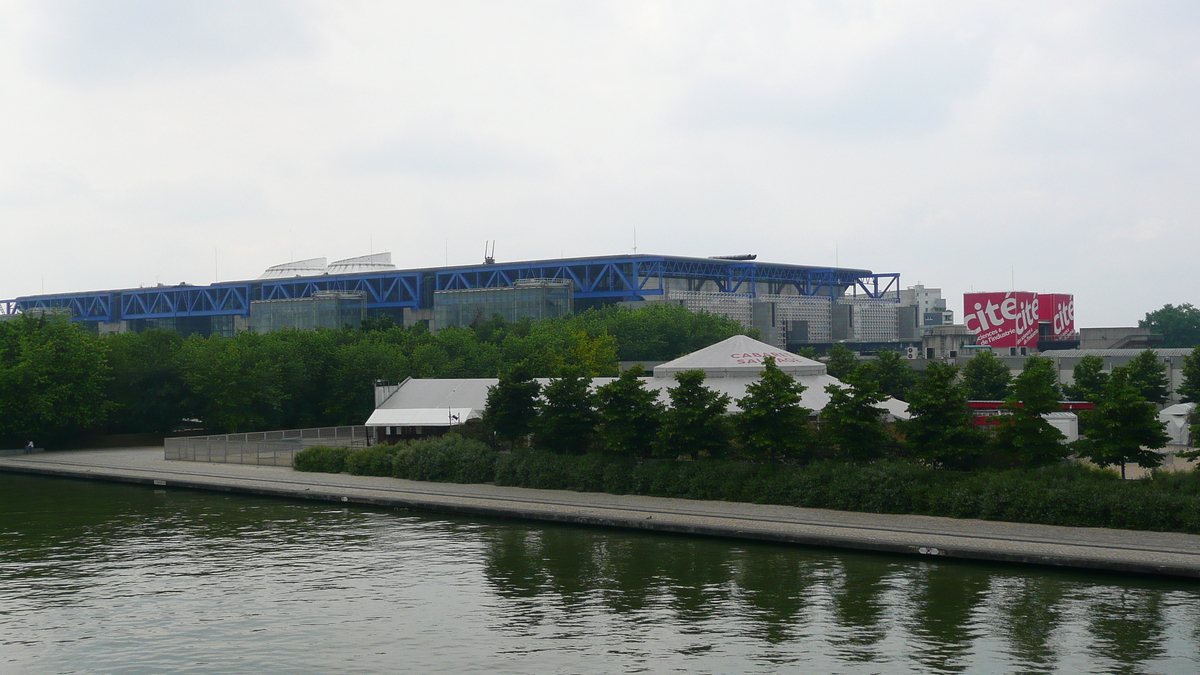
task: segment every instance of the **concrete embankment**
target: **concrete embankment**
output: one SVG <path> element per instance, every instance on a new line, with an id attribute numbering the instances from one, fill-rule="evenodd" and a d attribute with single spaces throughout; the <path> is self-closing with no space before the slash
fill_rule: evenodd
<path id="1" fill-rule="evenodd" d="M 1045 565 L 1122 572 L 1200 578 L 1200 535 L 1049 526 L 907 515 L 873 514 L 778 506 L 501 487 L 418 482 L 387 478 L 301 473 L 280 467 L 164 461 L 161 447 L 45 453 L 0 458 L 0 471 L 120 482 L 402 508 L 437 512 L 626 528 L 894 553 Z"/>

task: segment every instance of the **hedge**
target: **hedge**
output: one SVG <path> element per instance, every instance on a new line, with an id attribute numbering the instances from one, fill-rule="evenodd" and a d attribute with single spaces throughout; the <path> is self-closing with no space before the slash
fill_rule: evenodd
<path id="1" fill-rule="evenodd" d="M 1200 533 L 1200 473 L 1155 474 L 1153 478 L 1124 482 L 1114 473 L 1076 464 L 1065 464 L 1033 470 L 950 472 L 895 461 L 857 464 L 828 461 L 804 465 L 760 464 L 726 461 L 653 461 L 641 463 L 598 455 L 566 456 L 530 451 L 499 457 L 495 473 L 496 485 L 784 505 L 877 513 L 914 514 L 1044 524 Z"/>
<path id="2" fill-rule="evenodd" d="M 950 472 L 897 461 L 858 464 L 830 461 L 799 465 L 709 460 L 694 461 L 654 460 L 643 462 L 596 453 L 579 456 L 522 451 L 499 455 L 482 442 L 451 435 L 397 446 L 378 446 L 349 453 L 341 448 L 313 448 L 297 454 L 297 470 L 349 470 L 352 474 L 385 476 L 428 481 L 468 483 L 493 482 L 507 486 L 784 505 L 877 513 L 912 514 L 1043 524 L 1200 533 L 1200 472 L 1160 473 L 1143 480 L 1123 481 L 1113 472 L 1074 463 L 1033 470 Z M 315 459 L 300 461 L 309 452 Z"/>
<path id="3" fill-rule="evenodd" d="M 347 458 L 355 451 L 351 448 L 340 447 L 314 446 L 295 453 L 293 460 L 293 468 L 298 471 L 333 473 L 340 473 L 346 470 Z"/>

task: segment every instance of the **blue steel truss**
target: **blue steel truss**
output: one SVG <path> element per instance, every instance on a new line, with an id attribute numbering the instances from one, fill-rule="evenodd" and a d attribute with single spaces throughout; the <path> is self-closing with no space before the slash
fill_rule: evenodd
<path id="1" fill-rule="evenodd" d="M 115 292 L 95 292 L 89 293 L 38 296 L 21 298 L 16 299 L 17 309 L 24 313 L 36 309 L 51 310 L 58 310 L 65 309 L 69 310 L 72 320 L 111 321 Z"/>
<path id="2" fill-rule="evenodd" d="M 622 258 L 597 259 L 492 265 L 435 271 L 435 289 L 439 291 L 513 287 L 519 280 L 544 279 L 572 282 L 575 298 L 612 298 L 635 299 L 648 295 L 662 295 L 662 259 Z"/>
<path id="3" fill-rule="evenodd" d="M 260 282 L 254 300 L 276 300 L 308 297 L 319 291 L 363 292 L 367 306 L 373 308 L 389 307 L 393 308 L 402 307 L 416 308 L 420 306 L 422 283 L 422 275 L 417 272 L 396 272 L 392 273 L 376 273 L 368 275 L 304 277 L 286 280 Z"/>
<path id="4" fill-rule="evenodd" d="M 368 308 L 431 308 L 435 291 L 512 287 L 524 279 L 547 279 L 571 282 L 576 299 L 605 299 L 638 300 L 665 294 L 667 278 L 713 282 L 720 292 L 756 296 L 761 285 L 773 295 L 791 286 L 799 295 L 852 295 L 899 301 L 899 275 L 844 268 L 824 268 L 745 261 L 634 255 L 382 272 L 215 284 L 210 286 L 177 286 L 16 298 L 7 308 L 0 302 L 0 314 L 39 308 L 67 308 L 75 321 L 114 321 L 124 319 L 149 319 L 185 316 L 249 315 L 251 301 L 306 298 L 320 291 L 363 292 Z"/>
<path id="5" fill-rule="evenodd" d="M 15 300 L 0 300 L 0 316 L 10 316 L 19 313 L 18 301 L 14 299 Z"/>
<path id="6" fill-rule="evenodd" d="M 900 299 L 900 276 L 897 272 L 889 274 L 875 274 L 867 276 L 861 276 L 856 280 L 853 290 L 856 296 L 860 290 L 867 296 L 873 298 L 889 298 L 898 303 Z"/>
<path id="7" fill-rule="evenodd" d="M 120 299 L 121 319 L 146 319 L 189 316 L 248 315 L 251 286 L 247 284 L 221 284 L 205 287 L 187 286 L 160 287 L 122 291 Z"/>

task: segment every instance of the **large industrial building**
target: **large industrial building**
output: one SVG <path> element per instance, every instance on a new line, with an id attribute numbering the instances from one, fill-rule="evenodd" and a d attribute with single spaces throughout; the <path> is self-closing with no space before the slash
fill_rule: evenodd
<path id="1" fill-rule="evenodd" d="M 401 326 L 424 322 L 435 330 L 453 325 L 461 326 L 499 314 L 507 319 L 551 317 L 614 303 L 673 302 L 735 319 L 747 327 L 758 328 L 765 341 L 777 346 L 847 342 L 863 344 L 893 343 L 899 338 L 900 274 L 878 274 L 869 270 L 758 262 L 754 256 L 703 258 L 651 255 L 605 256 L 503 263 L 489 257 L 483 264 L 396 270 L 388 252 L 328 263 L 322 257 L 272 267 L 257 279 L 200 285 L 186 284 L 21 297 L 3 303 L 8 312 L 52 311 L 65 313 L 101 333 L 139 331 L 156 326 L 190 333 L 231 335 L 238 330 L 268 331 L 286 327 L 305 328 L 354 326 L 365 316 L 391 315 Z"/>

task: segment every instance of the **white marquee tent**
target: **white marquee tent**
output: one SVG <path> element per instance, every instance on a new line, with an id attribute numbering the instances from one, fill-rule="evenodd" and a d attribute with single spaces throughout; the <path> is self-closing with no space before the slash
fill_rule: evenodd
<path id="1" fill-rule="evenodd" d="M 705 386 L 728 395 L 734 400 L 729 411 L 737 411 L 736 401 L 746 395 L 746 386 L 758 380 L 766 356 L 774 357 L 778 366 L 806 387 L 802 395 L 802 405 L 817 412 L 830 400 L 825 390 L 828 385 L 845 386 L 842 382 L 828 375 L 825 364 L 784 351 L 754 339 L 739 335 L 655 367 L 652 376 L 642 378 L 648 389 L 657 390 L 661 401 L 669 403 L 668 391 L 676 385 L 675 374 L 691 370 L 700 370 L 706 373 Z M 377 407 L 366 424 L 373 427 L 422 427 L 453 426 L 482 416 L 489 389 L 499 381 L 495 378 L 459 379 L 409 379 L 396 386 L 377 387 Z M 879 403 L 879 409 L 897 419 L 908 419 L 907 404 L 894 398 Z M 616 378 L 594 378 L 593 388 L 609 383 Z M 544 386 L 548 379 L 538 379 Z"/>

